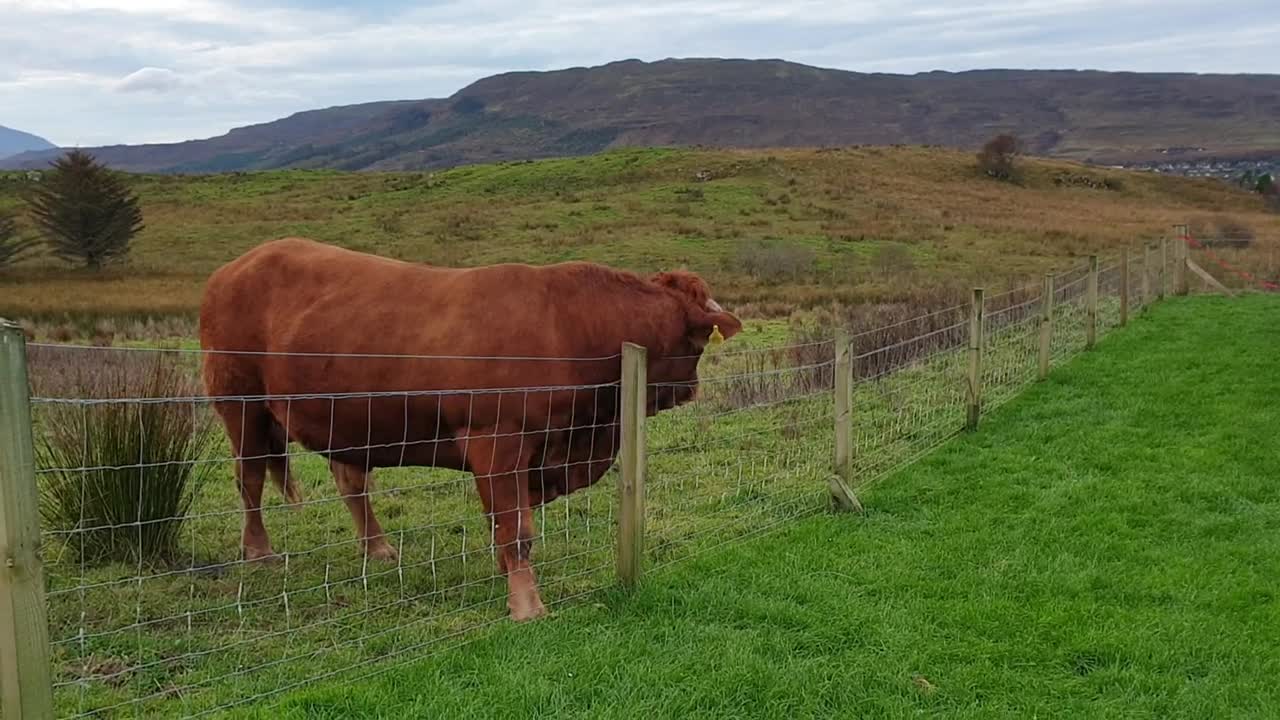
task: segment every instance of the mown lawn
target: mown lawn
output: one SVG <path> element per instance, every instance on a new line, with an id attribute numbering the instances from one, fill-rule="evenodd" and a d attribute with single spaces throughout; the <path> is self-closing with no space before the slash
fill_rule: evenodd
<path id="1" fill-rule="evenodd" d="M 555 617 L 526 627 L 502 623 L 474 641 L 365 681 L 338 680 L 247 712 L 261 718 L 536 717 L 630 718 L 706 717 L 1272 717 L 1280 702 L 1280 474 L 1280 345 L 1280 297 L 1171 299 L 1031 390 L 983 418 L 982 428 L 865 490 L 866 516 L 819 515 L 753 541 L 726 546 L 652 573 L 630 596 L 615 592 L 560 610 Z"/>

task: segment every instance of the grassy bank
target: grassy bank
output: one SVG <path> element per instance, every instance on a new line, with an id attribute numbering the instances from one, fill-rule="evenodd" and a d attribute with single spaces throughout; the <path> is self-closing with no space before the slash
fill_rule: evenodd
<path id="1" fill-rule="evenodd" d="M 532 626 L 499 626 L 483 639 L 365 683 L 338 679 L 250 716 L 300 719 L 418 717 L 911 717 L 1268 717 L 1280 699 L 1274 677 L 1280 669 L 1280 604 L 1273 584 L 1280 571 L 1280 492 L 1277 483 L 1280 381 L 1280 306 L 1274 296 L 1228 299 L 1170 300 L 985 419 L 981 429 L 881 482 L 865 495 L 868 515 L 815 517 L 763 539 L 722 549 L 649 576 L 633 596 L 609 595 Z"/>

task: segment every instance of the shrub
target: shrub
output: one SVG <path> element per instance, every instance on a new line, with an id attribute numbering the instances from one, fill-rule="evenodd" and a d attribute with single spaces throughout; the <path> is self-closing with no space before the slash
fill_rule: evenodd
<path id="1" fill-rule="evenodd" d="M 108 400 L 104 402 L 39 405 L 37 452 L 42 469 L 40 514 L 47 529 L 62 532 L 68 546 L 85 564 L 161 562 L 176 558 L 180 534 L 190 507 L 213 466 L 203 462 L 217 437 L 212 431 L 212 414 L 187 401 L 113 402 L 109 399 L 192 397 L 196 389 L 192 369 L 162 354 L 144 358 L 127 355 L 100 356 L 81 350 L 41 349 L 33 354 L 33 386 L 38 393 L 70 398 Z"/>
<path id="2" fill-rule="evenodd" d="M 1239 240 L 1251 240 L 1255 238 L 1254 230 L 1247 224 L 1235 218 L 1229 217 L 1220 217 L 1217 222 L 1218 232 L 1219 236 L 1226 239 Z"/>
<path id="3" fill-rule="evenodd" d="M 95 270 L 126 257 L 132 237 L 143 228 L 142 217 L 137 198 L 114 173 L 96 162 L 92 155 L 79 150 L 72 150 L 53 163 L 54 170 L 27 192 L 27 200 L 35 223 L 44 236 L 53 254 L 59 258 Z"/>
<path id="4" fill-rule="evenodd" d="M 1203 241 L 1212 242 L 1217 239 L 1232 240 L 1238 241 L 1255 239 L 1256 235 L 1252 227 L 1237 218 L 1225 215 L 1215 215 L 1210 217 L 1198 216 L 1191 219 L 1189 227 L 1192 236 Z"/>
<path id="5" fill-rule="evenodd" d="M 872 256 L 871 263 L 874 270 L 882 275 L 889 276 L 914 270 L 914 262 L 911 252 L 905 247 L 899 244 L 892 243 L 880 246 Z"/>
<path id="6" fill-rule="evenodd" d="M 389 211 L 378 214 L 375 218 L 376 227 L 385 234 L 392 237 L 399 237 L 404 233 L 403 212 Z"/>
<path id="7" fill-rule="evenodd" d="M 1017 171 L 1015 164 L 1015 159 L 1022 151 L 1021 144 L 1017 137 L 1008 133 L 1003 133 L 989 140 L 977 155 L 978 168 L 983 174 L 1000 180 L 1011 181 L 1016 179 Z"/>
<path id="8" fill-rule="evenodd" d="M 811 271 L 816 259 L 812 249 L 804 245 L 786 244 L 779 240 L 767 241 L 757 241 L 740 243 L 730 261 L 732 268 L 762 281 L 774 283 L 789 279 L 793 280 Z"/>

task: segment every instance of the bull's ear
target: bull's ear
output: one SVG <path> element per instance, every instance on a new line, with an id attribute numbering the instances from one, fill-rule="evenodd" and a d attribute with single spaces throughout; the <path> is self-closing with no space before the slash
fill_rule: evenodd
<path id="1" fill-rule="evenodd" d="M 698 317 L 691 317 L 689 327 L 689 338 L 694 345 L 700 349 L 719 342 L 730 339 L 742 330 L 742 323 L 735 315 L 722 310 L 692 313 Z"/>

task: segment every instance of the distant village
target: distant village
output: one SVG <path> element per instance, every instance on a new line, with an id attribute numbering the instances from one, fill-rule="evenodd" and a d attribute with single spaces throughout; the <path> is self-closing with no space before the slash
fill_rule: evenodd
<path id="1" fill-rule="evenodd" d="M 1255 175 L 1269 174 L 1275 177 L 1280 177 L 1280 155 L 1267 158 L 1239 159 L 1216 159 L 1210 158 L 1167 160 L 1120 165 L 1126 169 L 1143 170 L 1167 174 L 1195 177 L 1215 177 L 1232 182 L 1236 182 L 1248 173 Z"/>

